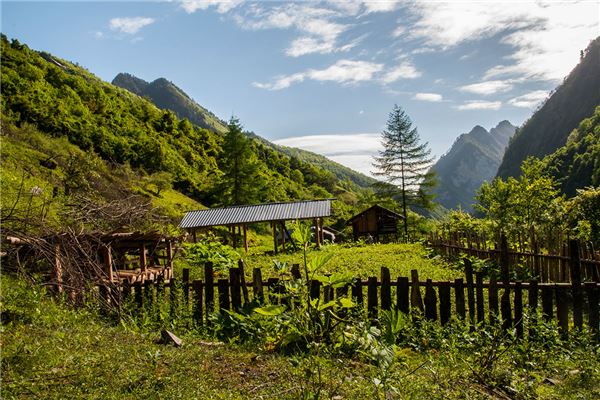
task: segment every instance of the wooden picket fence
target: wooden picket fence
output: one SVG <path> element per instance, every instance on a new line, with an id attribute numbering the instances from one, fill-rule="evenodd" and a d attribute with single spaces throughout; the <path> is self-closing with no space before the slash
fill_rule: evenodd
<path id="1" fill-rule="evenodd" d="M 556 320 L 562 336 L 567 337 L 570 328 L 579 329 L 585 325 L 583 320 L 600 341 L 599 326 L 600 284 L 593 282 L 580 283 L 575 275 L 573 283 L 540 283 L 536 280 L 511 282 L 492 279 L 484 282 L 482 274 L 473 272 L 471 264 L 467 262 L 465 277 L 449 281 L 420 280 L 416 269 L 411 272 L 411 277 L 398 277 L 392 281 L 389 269 L 382 266 L 380 279 L 372 276 L 365 280 L 355 279 L 352 284 L 334 289 L 316 280 L 310 282 L 310 297 L 326 303 L 337 298 L 351 296 L 359 312 L 366 312 L 369 318 L 376 319 L 381 310 L 390 310 L 394 308 L 408 315 L 420 315 L 429 320 L 446 324 L 454 317 L 474 323 L 501 322 L 506 329 L 514 328 L 520 338 L 526 329 L 540 316 L 547 321 Z M 198 324 L 210 325 L 209 316 L 217 310 L 240 311 L 244 305 L 252 300 L 262 304 L 285 302 L 285 286 L 276 278 L 262 279 L 261 270 L 257 268 L 253 270 L 252 283 L 245 282 L 244 265 L 241 261 L 239 267 L 229 269 L 229 278 L 214 279 L 213 264 L 207 263 L 204 269 L 205 279 L 189 281 L 190 269 L 184 269 L 181 283 L 174 278 L 167 283 L 148 281 L 129 286 L 126 281 L 121 286 L 101 287 L 100 294 L 118 304 L 124 299 L 133 296 L 134 303 L 141 307 L 157 299 L 163 299 L 175 303 L 177 288 L 182 288 L 185 307 L 193 311 L 193 317 Z M 300 270 L 298 264 L 292 267 L 292 278 L 300 280 Z M 160 291 L 170 291 L 170 296 L 161 295 Z"/>
<path id="2" fill-rule="evenodd" d="M 570 266 L 577 258 L 580 267 L 582 279 L 596 282 L 600 282 L 600 255 L 590 244 L 572 240 L 562 245 L 560 254 L 543 253 L 538 250 L 530 252 L 517 251 L 510 248 L 505 237 L 502 237 L 499 245 L 489 248 L 487 241 L 481 240 L 478 236 L 462 235 L 430 235 L 427 246 L 434 248 L 449 258 L 454 258 L 464 255 L 472 256 L 484 260 L 492 260 L 499 264 L 504 257 L 512 269 L 522 269 L 528 276 L 533 277 L 544 283 L 549 282 L 571 282 Z"/>

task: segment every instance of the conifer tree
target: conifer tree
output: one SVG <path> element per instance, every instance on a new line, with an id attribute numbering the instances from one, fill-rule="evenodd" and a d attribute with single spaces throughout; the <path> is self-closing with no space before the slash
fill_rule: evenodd
<path id="1" fill-rule="evenodd" d="M 396 104 L 388 118 L 386 128 L 382 133 L 382 143 L 384 150 L 379 152 L 379 157 L 375 157 L 374 167 L 377 169 L 374 174 L 385 178 L 384 186 L 396 188 L 394 197 L 398 199 L 402 209 L 405 240 L 408 240 L 408 210 L 411 205 L 427 209 L 432 208 L 432 201 L 433 197 L 430 192 L 431 188 L 435 185 L 435 174 L 430 170 L 433 159 L 429 156 L 431 152 L 427 142 L 420 144 L 420 138 L 408 115 Z"/>
<path id="2" fill-rule="evenodd" d="M 258 200 L 261 187 L 263 186 L 259 171 L 259 163 L 256 154 L 252 150 L 250 140 L 243 132 L 242 127 L 239 121 L 236 117 L 232 116 L 228 124 L 228 131 L 225 136 L 222 148 L 223 150 L 222 169 L 224 172 L 222 179 L 222 188 L 223 204 L 230 205 L 250 204 Z"/>

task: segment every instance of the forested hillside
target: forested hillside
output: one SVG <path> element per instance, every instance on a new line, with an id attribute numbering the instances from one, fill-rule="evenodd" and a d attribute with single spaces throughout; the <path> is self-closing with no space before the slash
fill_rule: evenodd
<path id="1" fill-rule="evenodd" d="M 571 197 L 576 194 L 576 190 L 590 186 L 600 187 L 600 105 L 595 110 L 594 114 L 580 123 L 577 129 L 573 130 L 569 136 L 566 145 L 544 158 L 544 162 L 548 171 L 555 177 L 560 185 L 562 192 Z"/>
<path id="2" fill-rule="evenodd" d="M 592 115 L 596 106 L 600 104 L 600 38 L 595 38 L 584 52 L 584 57 L 564 81 L 546 101 L 544 105 L 519 129 L 510 142 L 498 171 L 498 176 L 503 178 L 519 175 L 519 170 L 522 163 L 529 156 L 540 158 L 552 153 L 566 144 L 568 137 L 572 130 L 576 128 L 582 120 Z"/>
<path id="3" fill-rule="evenodd" d="M 180 118 L 188 118 L 192 123 L 219 133 L 223 133 L 227 131 L 226 123 L 196 102 L 180 88 L 163 77 L 149 83 L 128 73 L 120 73 L 113 79 L 112 83 L 140 96 L 149 98 L 158 108 L 172 111 Z M 265 145 L 269 148 L 293 158 L 302 163 L 306 163 L 332 173 L 340 180 L 348 180 L 363 188 L 367 188 L 376 183 L 374 179 L 328 159 L 323 156 L 304 150 L 275 145 L 253 132 L 245 132 L 250 137 L 257 142 L 257 146 Z"/>
<path id="4" fill-rule="evenodd" d="M 436 195 L 436 201 L 446 208 L 451 209 L 459 207 L 466 211 L 472 211 L 472 205 L 475 201 L 474 196 L 476 191 L 484 181 L 489 181 L 495 176 L 506 147 L 516 128 L 507 121 L 503 121 L 489 131 L 480 126 L 476 126 L 468 133 L 458 137 L 449 151 L 438 160 L 432 169 L 436 172 L 438 179 L 438 185 L 432 190 Z"/>
<path id="5" fill-rule="evenodd" d="M 224 172 L 223 135 L 196 126 L 186 119 L 180 119 L 171 111 L 161 110 L 149 101 L 125 90 L 103 81 L 79 66 L 46 53 L 34 51 L 15 40 L 10 41 L 3 35 L 1 41 L 2 63 L 2 113 L 3 135 L 28 130 L 41 134 L 47 138 L 64 138 L 90 157 L 97 155 L 107 167 L 107 173 L 122 167 L 131 169 L 141 179 L 153 179 L 164 187 L 170 187 L 207 206 L 224 205 L 221 183 Z M 261 178 L 254 202 L 280 201 L 338 196 L 352 202 L 355 198 L 353 192 L 357 187 L 339 181 L 332 173 L 284 154 L 252 140 L 251 149 L 257 160 L 258 172 Z M 29 174 L 26 165 L 16 163 L 13 177 Z M 14 152 L 19 152 L 21 134 L 11 137 Z M 139 182 L 124 182 L 125 186 L 139 186 Z M 63 154 L 59 159 L 60 169 L 65 163 Z M 61 196 L 65 189 L 58 187 Z M 37 151 L 44 150 L 44 146 L 39 146 Z M 3 158 L 11 155 L 3 152 Z"/>

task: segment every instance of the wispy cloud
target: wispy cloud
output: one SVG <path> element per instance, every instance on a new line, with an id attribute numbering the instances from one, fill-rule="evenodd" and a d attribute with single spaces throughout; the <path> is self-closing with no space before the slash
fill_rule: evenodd
<path id="1" fill-rule="evenodd" d="M 117 18 L 114 18 L 109 21 L 109 29 L 116 31 L 126 34 L 135 34 L 142 28 L 151 24 L 155 22 L 155 19 L 147 17 L 121 17 Z"/>
<path id="2" fill-rule="evenodd" d="M 341 60 L 324 69 L 310 69 L 304 72 L 276 77 L 275 81 L 271 83 L 264 83 L 254 82 L 253 86 L 259 88 L 273 91 L 287 88 L 293 84 L 309 79 L 317 81 L 329 81 L 344 84 L 355 84 L 360 82 L 373 80 L 376 74 L 384 69 L 382 64 L 365 61 Z"/>
<path id="3" fill-rule="evenodd" d="M 491 80 L 463 86 L 459 88 L 461 91 L 466 92 L 483 95 L 490 95 L 498 93 L 507 92 L 513 88 L 513 84 L 506 81 L 496 80 Z"/>
<path id="4" fill-rule="evenodd" d="M 439 102 L 443 101 L 443 97 L 441 94 L 433 93 L 416 93 L 413 97 L 414 100 L 430 102 Z"/>
<path id="5" fill-rule="evenodd" d="M 472 100 L 467 102 L 455 108 L 461 111 L 468 110 L 498 110 L 503 104 L 499 101 L 490 101 Z"/>
<path id="6" fill-rule="evenodd" d="M 380 138 L 380 134 L 374 133 L 359 133 L 357 134 L 315 135 L 288 138 L 275 140 L 274 143 L 280 145 L 299 148 L 317 153 L 325 156 L 341 164 L 367 175 L 371 175 L 373 158 L 382 148 Z"/>
<path id="7" fill-rule="evenodd" d="M 388 71 L 382 78 L 382 82 L 386 84 L 392 83 L 400 79 L 414 79 L 419 77 L 423 74 L 409 61 L 405 61 Z"/>
<path id="8" fill-rule="evenodd" d="M 548 97 L 548 92 L 543 90 L 538 90 L 514 98 L 508 101 L 510 102 L 508 103 L 516 107 L 527 108 L 533 108 L 536 106 Z"/>
<path id="9" fill-rule="evenodd" d="M 190 14 L 195 12 L 198 10 L 205 10 L 211 7 L 215 7 L 218 13 L 226 13 L 235 8 L 244 2 L 244 0 L 181 0 L 181 6 L 186 12 Z"/>

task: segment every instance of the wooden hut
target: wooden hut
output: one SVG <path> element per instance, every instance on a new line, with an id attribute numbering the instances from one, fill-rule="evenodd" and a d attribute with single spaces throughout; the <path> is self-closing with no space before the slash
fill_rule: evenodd
<path id="1" fill-rule="evenodd" d="M 403 219 L 402 215 L 378 205 L 374 205 L 348 220 L 347 224 L 353 226 L 353 236 L 355 241 L 362 237 L 371 237 L 374 241 L 379 241 L 388 235 L 394 235 L 394 238 L 397 238 L 398 229 L 397 226 L 399 220 Z"/>

